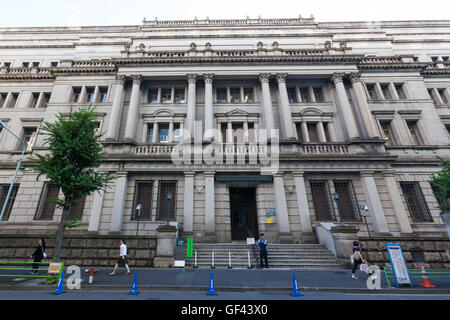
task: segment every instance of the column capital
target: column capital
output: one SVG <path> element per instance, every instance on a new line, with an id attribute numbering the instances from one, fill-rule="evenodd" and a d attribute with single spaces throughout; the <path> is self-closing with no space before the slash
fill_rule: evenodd
<path id="1" fill-rule="evenodd" d="M 213 81 L 214 74 L 210 73 L 212 74 L 203 74 L 203 76 L 205 83 L 212 83 Z"/>
<path id="2" fill-rule="evenodd" d="M 124 85 L 126 81 L 126 76 L 124 75 L 116 75 L 116 79 L 120 85 Z"/>
<path id="3" fill-rule="evenodd" d="M 350 73 L 349 77 L 351 81 L 352 84 L 358 82 L 360 82 L 361 81 L 360 76 L 361 78 L 361 74 L 358 72 L 354 72 Z"/>
<path id="4" fill-rule="evenodd" d="M 132 78 L 133 84 L 135 84 L 140 85 L 142 80 L 142 75 L 131 75 L 131 80 Z"/>
<path id="5" fill-rule="evenodd" d="M 191 171 L 187 172 L 184 172 L 185 177 L 193 177 L 195 175 L 195 171 Z"/>
<path id="6" fill-rule="evenodd" d="M 335 84 L 339 82 L 343 82 L 344 73 L 334 73 L 332 76 L 332 80 Z"/>
<path id="7" fill-rule="evenodd" d="M 394 177 L 395 175 L 395 171 L 393 170 L 386 170 L 382 172 L 383 177 Z"/>
<path id="8" fill-rule="evenodd" d="M 287 73 L 277 73 L 276 76 L 277 82 L 280 83 L 285 83 L 286 81 L 286 79 Z"/>
<path id="9" fill-rule="evenodd" d="M 268 73 L 261 73 L 259 76 L 259 80 L 262 84 L 265 83 L 269 83 L 270 78 L 270 74 Z"/>
<path id="10" fill-rule="evenodd" d="M 204 173 L 205 177 L 212 177 L 210 176 L 214 177 L 215 173 L 215 171 L 205 171 Z"/>
<path id="11" fill-rule="evenodd" d="M 279 177 L 284 178 L 284 172 L 280 171 L 278 171 L 278 172 L 273 174 L 274 179 L 275 177 Z"/>
<path id="12" fill-rule="evenodd" d="M 373 177 L 375 173 L 374 171 L 368 170 L 363 170 L 365 171 L 361 171 L 360 174 L 361 177 Z"/>
<path id="13" fill-rule="evenodd" d="M 304 177 L 304 171 L 294 171 L 296 172 L 292 172 L 292 175 L 295 177 Z"/>
<path id="14" fill-rule="evenodd" d="M 189 84 L 194 84 L 196 83 L 197 75 L 198 74 L 190 73 L 188 74 L 187 75 L 187 79 Z"/>

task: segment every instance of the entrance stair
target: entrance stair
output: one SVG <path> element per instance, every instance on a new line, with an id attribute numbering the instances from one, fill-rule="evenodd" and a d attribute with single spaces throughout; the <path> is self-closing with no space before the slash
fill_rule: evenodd
<path id="1" fill-rule="evenodd" d="M 274 269 L 341 269 L 344 267 L 337 262 L 335 256 L 325 246 L 318 244 L 270 244 L 268 247 L 268 260 L 269 268 Z M 259 268 L 259 255 L 256 246 L 250 246 L 244 243 L 218 243 L 214 244 L 206 243 L 194 243 L 193 249 L 194 253 L 192 258 L 186 258 L 186 265 L 194 268 L 195 262 L 195 251 L 197 251 L 197 268 L 211 268 L 212 262 L 212 253 L 214 250 L 214 267 L 223 269 L 229 267 L 229 255 L 231 255 L 231 265 L 233 269 L 239 269 L 248 268 L 248 255 L 250 252 L 250 265 L 254 268 Z"/>

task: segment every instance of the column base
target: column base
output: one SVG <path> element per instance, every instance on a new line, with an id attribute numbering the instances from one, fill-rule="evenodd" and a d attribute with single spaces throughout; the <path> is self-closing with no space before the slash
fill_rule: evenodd
<path id="1" fill-rule="evenodd" d="M 174 265 L 174 261 L 175 261 L 174 257 L 164 257 L 160 256 L 162 257 L 155 257 L 153 261 L 153 267 L 156 268 L 172 268 Z"/>
<path id="2" fill-rule="evenodd" d="M 292 234 L 289 232 L 287 233 L 279 233 L 278 236 L 278 242 L 281 244 L 292 244 L 294 243 Z"/>
<path id="3" fill-rule="evenodd" d="M 308 244 L 317 244 L 318 242 L 317 238 L 315 234 L 316 233 L 310 232 L 303 232 L 301 235 L 301 243 Z"/>
<path id="4" fill-rule="evenodd" d="M 215 243 L 217 242 L 217 238 L 215 233 L 206 233 L 200 237 L 197 238 L 198 243 L 199 242 L 206 243 Z"/>

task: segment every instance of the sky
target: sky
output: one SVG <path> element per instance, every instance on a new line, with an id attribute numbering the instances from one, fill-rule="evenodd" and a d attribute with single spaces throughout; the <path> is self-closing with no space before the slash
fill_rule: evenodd
<path id="1" fill-rule="evenodd" d="M 144 17 L 148 20 L 152 20 L 156 17 L 160 20 L 190 20 L 195 18 L 202 19 L 208 18 L 213 19 L 233 18 L 244 19 L 247 15 L 251 18 L 296 18 L 300 15 L 305 18 L 314 15 L 316 22 L 414 20 L 450 20 L 450 0 L 419 1 L 415 0 L 307 0 L 199 0 L 86 0 L 1 0 L 1 12 L 0 27 L 31 27 L 54 26 L 103 26 L 126 25 L 141 25 Z"/>

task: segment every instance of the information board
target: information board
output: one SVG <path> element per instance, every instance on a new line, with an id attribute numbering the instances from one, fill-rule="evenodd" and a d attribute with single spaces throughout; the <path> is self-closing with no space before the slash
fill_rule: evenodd
<path id="1" fill-rule="evenodd" d="M 62 263 L 50 263 L 48 270 L 48 274 L 59 274 L 61 271 Z"/>
<path id="2" fill-rule="evenodd" d="M 402 250 L 401 245 L 397 244 L 386 244 L 387 251 L 389 255 L 389 259 L 397 286 L 398 287 L 401 285 L 408 285 L 413 286 L 410 277 L 406 262 Z"/>

